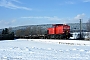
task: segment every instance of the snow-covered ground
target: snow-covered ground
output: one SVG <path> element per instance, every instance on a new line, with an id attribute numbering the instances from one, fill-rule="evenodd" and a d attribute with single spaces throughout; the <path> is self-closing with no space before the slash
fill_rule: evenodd
<path id="1" fill-rule="evenodd" d="M 90 42 L 88 41 L 80 41 L 72 40 L 74 41 L 70 40 L 53 40 L 37 39 L 17 39 L 17 40 L 1 41 L 0 42 L 0 60 L 90 60 Z"/>

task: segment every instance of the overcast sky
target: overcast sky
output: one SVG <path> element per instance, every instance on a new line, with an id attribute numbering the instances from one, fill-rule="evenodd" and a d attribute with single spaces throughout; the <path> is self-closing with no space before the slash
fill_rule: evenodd
<path id="1" fill-rule="evenodd" d="M 87 22 L 90 17 L 90 0 L 0 0 L 0 28 L 11 27 L 22 26 L 26 25 L 30 25 L 45 24 L 49 24 L 64 23 L 74 23 L 79 22 L 79 19 L 82 19 L 83 22 Z"/>

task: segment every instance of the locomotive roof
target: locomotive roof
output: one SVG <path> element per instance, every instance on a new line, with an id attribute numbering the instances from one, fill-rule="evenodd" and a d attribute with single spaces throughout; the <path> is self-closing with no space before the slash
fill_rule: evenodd
<path id="1" fill-rule="evenodd" d="M 64 25 L 68 25 L 66 24 L 53 24 L 53 26 L 57 26 Z"/>

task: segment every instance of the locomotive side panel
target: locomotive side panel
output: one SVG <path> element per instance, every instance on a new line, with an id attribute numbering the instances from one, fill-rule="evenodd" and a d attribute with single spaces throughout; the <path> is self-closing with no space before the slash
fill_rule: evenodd
<path id="1" fill-rule="evenodd" d="M 57 26 L 56 29 L 56 34 L 63 34 L 64 33 L 63 30 L 63 26 Z"/>
<path id="2" fill-rule="evenodd" d="M 48 28 L 48 34 L 55 34 L 55 28 Z"/>

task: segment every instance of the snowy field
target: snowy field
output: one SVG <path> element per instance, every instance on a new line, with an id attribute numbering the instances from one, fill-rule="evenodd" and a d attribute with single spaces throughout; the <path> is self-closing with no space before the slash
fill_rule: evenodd
<path id="1" fill-rule="evenodd" d="M 0 41 L 0 60 L 90 60 L 90 42 L 88 41 L 79 41 L 73 40 L 75 41 L 69 40 L 53 40 L 37 39 L 16 39 L 18 40 L 14 40 L 10 41 L 12 40 L 6 41 Z"/>

